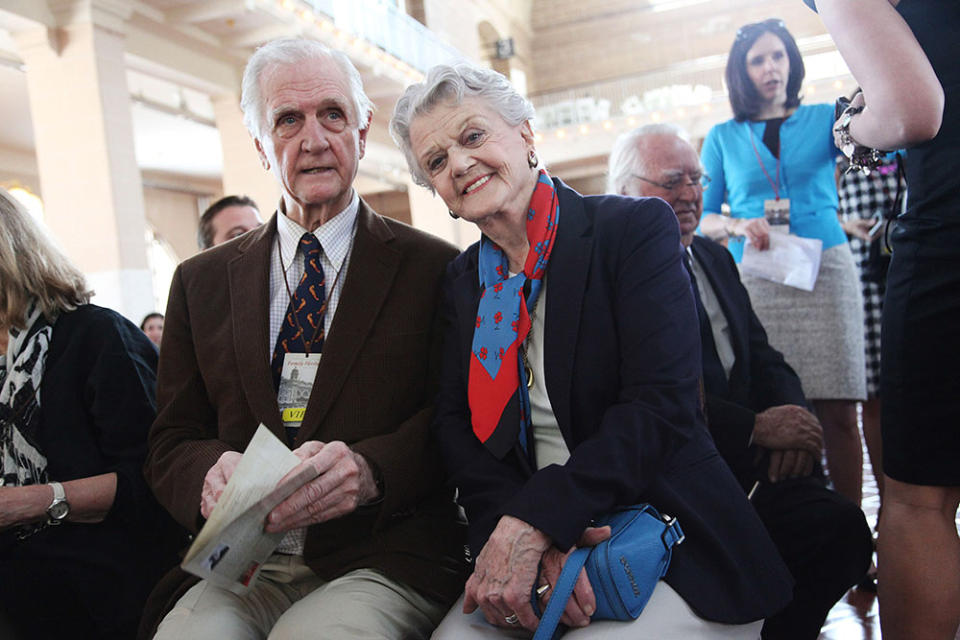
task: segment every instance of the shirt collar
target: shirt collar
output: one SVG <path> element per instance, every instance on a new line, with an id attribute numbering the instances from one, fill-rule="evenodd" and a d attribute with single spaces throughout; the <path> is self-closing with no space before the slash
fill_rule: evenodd
<path id="1" fill-rule="evenodd" d="M 351 200 L 345 209 L 311 232 L 319 239 L 327 259 L 336 267 L 338 273 L 351 247 L 359 208 L 359 197 L 354 189 Z M 308 231 L 285 215 L 282 199 L 277 214 L 277 226 L 281 249 L 281 259 L 283 270 L 289 269 L 294 259 L 301 237 Z"/>

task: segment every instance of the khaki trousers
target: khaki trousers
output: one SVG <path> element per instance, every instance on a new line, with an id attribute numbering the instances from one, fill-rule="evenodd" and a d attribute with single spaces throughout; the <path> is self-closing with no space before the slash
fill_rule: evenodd
<path id="1" fill-rule="evenodd" d="M 318 578 L 299 556 L 274 554 L 263 567 L 255 585 L 243 597 L 202 581 L 187 591 L 160 623 L 154 640 L 289 640 L 426 639 L 446 613 L 446 607 L 372 569 L 356 570 L 329 582 Z"/>
<path id="2" fill-rule="evenodd" d="M 603 620 L 591 622 L 587 627 L 570 630 L 562 637 L 566 640 L 758 640 L 764 620 L 741 625 L 725 624 L 705 620 L 699 617 L 669 585 L 661 580 L 657 584 L 649 601 L 641 614 L 636 620 L 627 622 Z M 513 630 L 495 627 L 487 623 L 480 609 L 468 615 L 462 614 L 463 599 L 462 595 L 431 637 L 435 640 L 502 640 L 506 638 L 530 638 L 532 634 L 522 629 Z"/>

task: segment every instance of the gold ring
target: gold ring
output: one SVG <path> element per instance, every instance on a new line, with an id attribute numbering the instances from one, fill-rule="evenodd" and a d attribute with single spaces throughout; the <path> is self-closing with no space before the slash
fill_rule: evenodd
<path id="1" fill-rule="evenodd" d="M 536 594 L 538 598 L 543 597 L 546 593 L 551 587 L 550 583 L 545 583 L 536 588 Z"/>
<path id="2" fill-rule="evenodd" d="M 507 624 L 514 625 L 518 623 L 519 622 L 519 618 L 517 614 L 516 613 L 512 613 L 512 614 L 506 617 L 505 616 L 505 621 Z"/>

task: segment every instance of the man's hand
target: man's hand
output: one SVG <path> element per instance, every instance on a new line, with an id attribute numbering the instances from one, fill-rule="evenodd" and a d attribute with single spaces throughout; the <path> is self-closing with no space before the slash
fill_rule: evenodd
<path id="1" fill-rule="evenodd" d="M 529 524 L 511 516 L 503 516 L 478 556 L 473 573 L 466 583 L 463 612 L 468 615 L 479 607 L 487 621 L 492 625 L 507 628 L 523 627 L 531 631 L 535 630 L 539 621 L 532 609 L 530 598 L 538 567 L 544 554 L 551 547 L 550 538 Z M 512 625 L 506 620 L 515 615 L 520 621 Z"/>
<path id="2" fill-rule="evenodd" d="M 205 477 L 201 497 L 201 503 L 200 508 L 203 518 L 209 518 L 216 504 L 242 457 L 240 452 L 229 451 L 222 454 L 218 460 L 208 471 Z"/>
<path id="3" fill-rule="evenodd" d="M 308 441 L 292 452 L 304 461 L 289 473 L 294 474 L 308 464 L 320 474 L 313 480 L 298 489 L 267 516 L 266 532 L 287 531 L 330 520 L 352 513 L 359 505 L 368 503 L 379 497 L 373 473 L 367 460 L 361 455 L 351 450 L 345 443 L 338 441 L 327 443 Z"/>
<path id="4" fill-rule="evenodd" d="M 797 405 L 780 405 L 756 414 L 753 435 L 753 443 L 770 450 L 801 449 L 819 457 L 823 446 L 823 431 L 816 417 L 806 409 Z"/>
<path id="5" fill-rule="evenodd" d="M 806 450 L 787 449 L 789 450 L 775 450 L 770 453 L 768 469 L 768 479 L 774 483 L 785 479 L 809 476 L 812 472 L 814 467 L 814 456 Z"/>
<path id="6" fill-rule="evenodd" d="M 569 627 L 582 627 L 587 625 L 596 609 L 596 600 L 594 592 L 584 569 L 581 569 L 572 594 L 567 602 L 561 622 Z M 545 553 L 541 562 L 540 586 L 547 583 L 551 587 L 541 598 L 541 611 L 543 611 L 553 593 L 552 587 L 556 585 L 563 567 L 570 555 L 577 547 L 565 553 L 555 547 L 551 547 Z M 585 530 L 577 546 L 582 547 L 594 546 L 609 538 L 611 534 L 610 526 L 599 528 L 592 527 Z"/>

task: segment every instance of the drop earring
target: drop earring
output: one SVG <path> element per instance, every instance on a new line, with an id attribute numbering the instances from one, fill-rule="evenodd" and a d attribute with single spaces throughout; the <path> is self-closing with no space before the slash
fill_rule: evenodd
<path id="1" fill-rule="evenodd" d="M 535 149 L 531 148 L 528 154 L 528 164 L 530 168 L 535 168 L 538 164 L 538 160 Z"/>
<path id="2" fill-rule="evenodd" d="M 452 209 L 448 209 L 448 212 L 451 218 L 455 220 L 459 219 L 459 217 Z"/>

